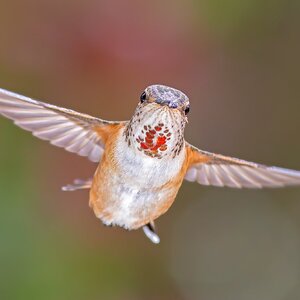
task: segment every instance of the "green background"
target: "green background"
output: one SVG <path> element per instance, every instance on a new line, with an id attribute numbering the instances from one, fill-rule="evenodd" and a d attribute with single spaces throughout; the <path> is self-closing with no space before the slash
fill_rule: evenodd
<path id="1" fill-rule="evenodd" d="M 191 110 L 185 139 L 202 149 L 272 165 L 300 169 L 299 111 L 300 107 L 299 77 L 300 63 L 300 6 L 297 0 L 260 1 L 256 0 L 204 1 L 82 1 L 78 0 L 24 1 L 0 1 L 0 86 L 28 96 L 111 120 L 129 119 L 133 112 L 143 89 L 148 85 L 156 83 L 166 84 L 182 90 L 190 96 Z M 284 300 L 300 299 L 300 188 L 289 188 L 280 190 L 242 191 L 205 187 L 185 182 L 174 205 L 157 223 L 162 242 L 159 246 L 151 244 L 140 231 L 128 232 L 121 229 L 104 227 L 88 207 L 88 192 L 63 193 L 59 188 L 77 178 L 87 178 L 95 171 L 96 165 L 37 139 L 13 125 L 11 121 L 0 117 L 0 299 L 123 299 Z"/>

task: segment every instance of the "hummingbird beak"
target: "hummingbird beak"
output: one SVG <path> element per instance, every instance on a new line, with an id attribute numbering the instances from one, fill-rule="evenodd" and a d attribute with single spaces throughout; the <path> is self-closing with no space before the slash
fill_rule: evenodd
<path id="1" fill-rule="evenodd" d="M 170 101 L 167 105 L 171 108 L 178 108 L 178 103 Z"/>

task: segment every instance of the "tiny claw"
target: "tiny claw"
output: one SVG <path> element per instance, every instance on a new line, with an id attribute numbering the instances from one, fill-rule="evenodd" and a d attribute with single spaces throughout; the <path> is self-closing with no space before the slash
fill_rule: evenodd
<path id="1" fill-rule="evenodd" d="M 92 183 L 92 179 L 83 180 L 79 179 L 75 179 L 73 184 L 70 184 L 62 187 L 62 191 L 75 191 L 81 189 L 88 189 L 90 188 Z"/>
<path id="2" fill-rule="evenodd" d="M 75 191 L 76 189 L 77 188 L 71 185 L 67 185 L 65 186 L 64 186 L 60 189 L 63 191 Z"/>

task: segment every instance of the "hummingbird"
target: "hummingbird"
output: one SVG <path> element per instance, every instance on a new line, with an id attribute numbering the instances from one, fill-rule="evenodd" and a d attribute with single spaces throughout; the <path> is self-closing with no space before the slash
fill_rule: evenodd
<path id="1" fill-rule="evenodd" d="M 147 87 L 142 93 L 135 111 L 133 115 L 129 121 L 109 121 L 29 98 L 0 88 L 0 114 L 14 121 L 17 126 L 32 132 L 34 136 L 47 140 L 52 144 L 87 158 L 98 165 L 93 177 L 85 180 L 77 179 L 72 183 L 63 187 L 62 191 L 73 191 L 81 189 L 89 189 L 89 205 L 93 210 L 96 216 L 107 226 L 119 226 L 131 231 L 142 228 L 145 234 L 153 243 L 158 244 L 160 239 L 156 231 L 154 221 L 169 210 L 184 180 L 196 182 L 202 185 L 237 188 L 249 188 L 278 187 L 300 185 L 300 171 L 268 166 L 201 150 L 187 142 L 184 137 L 184 131 L 188 120 L 187 116 L 190 110 L 190 100 L 183 92 L 171 87 L 156 84 Z"/>

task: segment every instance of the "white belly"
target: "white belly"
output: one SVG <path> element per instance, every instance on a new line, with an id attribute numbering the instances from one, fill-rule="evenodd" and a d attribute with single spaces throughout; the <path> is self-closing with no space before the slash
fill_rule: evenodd
<path id="1" fill-rule="evenodd" d="M 181 151 L 175 158 L 169 157 L 164 157 L 161 159 L 150 157 L 132 147 L 125 146 L 125 141 L 117 143 L 114 157 L 117 167 L 117 173 L 108 174 L 107 179 L 110 191 L 108 205 L 104 209 L 103 214 L 99 216 L 106 225 L 116 225 L 131 229 L 141 219 L 145 219 L 153 213 L 157 207 L 160 207 L 170 196 L 170 194 L 174 194 L 174 189 L 164 185 L 178 175 L 182 168 L 185 157 L 185 151 Z M 106 219 L 107 215 L 111 216 Z"/>

